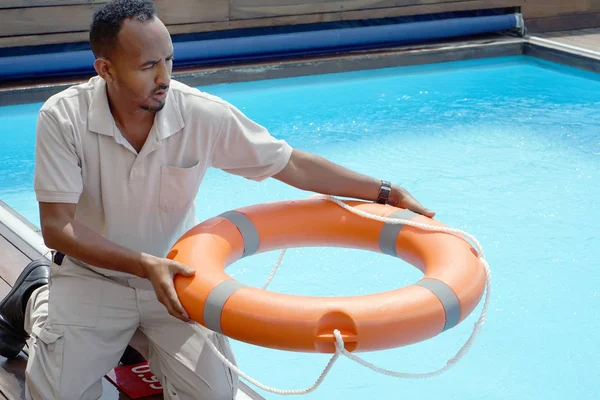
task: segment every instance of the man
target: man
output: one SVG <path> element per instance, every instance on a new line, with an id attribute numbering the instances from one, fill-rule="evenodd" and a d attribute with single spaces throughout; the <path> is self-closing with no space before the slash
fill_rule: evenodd
<path id="1" fill-rule="evenodd" d="M 191 322 L 174 289 L 173 279 L 176 274 L 190 276 L 196 273 L 189 267 L 163 257 L 179 237 L 197 223 L 194 200 L 205 172 L 210 166 L 257 181 L 272 177 L 295 187 L 319 193 L 385 202 L 433 217 L 433 213 L 418 203 L 406 190 L 348 170 L 315 155 L 291 148 L 284 140 L 276 140 L 263 127 L 250 120 L 231 104 L 171 79 L 174 47 L 166 27 L 156 16 L 151 0 L 116 0 L 95 13 L 89 39 L 96 58 L 94 65 L 98 76 L 51 97 L 40 110 L 37 135 L 35 182 L 43 236 L 47 246 L 67 256 L 57 258 L 50 268 L 39 263 L 28 266 L 7 298 L 0 305 L 0 351 L 4 357 L 15 357 L 28 339 L 29 357 L 26 373 L 26 397 L 36 399 L 95 399 L 101 396 L 101 378 L 116 365 L 135 332 L 141 332 L 148 339 L 151 370 L 161 381 L 166 399 L 233 399 L 237 389 L 237 378 L 211 351 L 198 332 L 206 328 Z M 210 338 L 230 360 L 234 360 L 227 339 L 212 332 Z"/>

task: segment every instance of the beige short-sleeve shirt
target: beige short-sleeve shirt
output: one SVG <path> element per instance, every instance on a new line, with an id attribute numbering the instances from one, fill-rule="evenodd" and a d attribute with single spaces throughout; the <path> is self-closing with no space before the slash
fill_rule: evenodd
<path id="1" fill-rule="evenodd" d="M 177 239 L 197 223 L 195 204 L 195 198 L 207 168 L 214 167 L 258 182 L 274 175 L 285 167 L 293 150 L 285 141 L 274 138 L 265 128 L 249 119 L 234 106 L 219 98 L 172 80 L 165 107 L 155 115 L 154 125 L 139 155 L 119 131 L 109 109 L 105 80 L 95 76 L 87 82 L 70 88 L 49 98 L 40 110 L 37 128 L 35 182 L 36 197 L 39 202 L 77 203 L 75 219 L 111 241 L 134 250 L 164 257 Z M 91 267 L 106 276 L 132 277 L 129 274 Z"/>

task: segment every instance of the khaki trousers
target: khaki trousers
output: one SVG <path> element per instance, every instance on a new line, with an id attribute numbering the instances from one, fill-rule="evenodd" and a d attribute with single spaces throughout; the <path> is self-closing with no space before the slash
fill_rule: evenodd
<path id="1" fill-rule="evenodd" d="M 61 266 L 53 263 L 50 284 L 35 290 L 28 301 L 25 318 L 25 327 L 29 335 L 29 358 L 26 370 L 26 399 L 72 399 L 83 400 L 100 398 L 102 393 L 101 381 L 104 375 L 117 365 L 124 350 L 135 334 L 147 338 L 147 356 L 152 373 L 161 381 L 165 399 L 230 400 L 236 396 L 239 378 L 215 356 L 200 334 L 200 329 L 208 333 L 213 342 L 230 361 L 236 364 L 228 340 L 224 336 L 208 330 L 201 325 L 185 323 L 169 315 L 165 307 L 158 301 L 149 281 L 140 279 L 118 281 L 108 278 L 65 258 Z"/>

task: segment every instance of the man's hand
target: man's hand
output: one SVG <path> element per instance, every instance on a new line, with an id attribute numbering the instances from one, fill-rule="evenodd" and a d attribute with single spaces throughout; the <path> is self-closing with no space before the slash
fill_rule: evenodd
<path id="1" fill-rule="evenodd" d="M 282 171 L 275 175 L 274 178 L 299 189 L 332 196 L 347 197 L 371 201 L 376 200 L 381 186 L 381 180 L 357 173 L 314 154 L 294 149 L 289 161 Z M 428 217 L 433 217 L 436 213 L 424 207 L 411 196 L 404 188 L 394 185 L 388 201 L 390 205 L 410 210 Z"/>
<path id="2" fill-rule="evenodd" d="M 388 203 L 389 204 L 396 207 L 408 209 L 412 211 L 426 216 L 432 218 L 436 213 L 426 208 L 422 205 L 405 189 L 399 186 L 393 185 L 392 187 L 392 191 L 389 198 Z"/>
<path id="3" fill-rule="evenodd" d="M 174 286 L 174 278 L 176 274 L 180 274 L 184 276 L 193 276 L 196 271 L 176 261 L 164 258 L 160 258 L 145 254 L 142 263 L 146 278 L 151 281 L 158 299 L 167 309 L 169 314 L 185 322 L 189 322 L 190 318 L 180 302 Z"/>

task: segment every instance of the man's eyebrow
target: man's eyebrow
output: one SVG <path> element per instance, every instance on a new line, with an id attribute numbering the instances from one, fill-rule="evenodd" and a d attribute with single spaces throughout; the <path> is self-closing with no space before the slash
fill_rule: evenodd
<path id="1" fill-rule="evenodd" d="M 140 65 L 140 67 L 143 67 L 153 65 L 159 62 L 161 60 L 159 59 L 157 60 L 149 60 Z M 174 52 L 171 52 L 169 56 L 166 57 L 166 59 L 172 59 L 174 56 Z"/>

